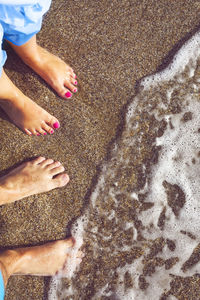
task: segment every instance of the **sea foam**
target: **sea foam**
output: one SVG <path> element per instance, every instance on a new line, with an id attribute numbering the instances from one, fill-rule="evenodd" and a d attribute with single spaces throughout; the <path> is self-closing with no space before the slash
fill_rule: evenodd
<path id="1" fill-rule="evenodd" d="M 197 33 L 180 49 L 168 67 L 163 71 L 145 78 L 141 82 L 137 93 L 129 107 L 126 117 L 126 122 L 121 136 L 113 146 L 110 160 L 105 163 L 95 189 L 90 198 L 90 202 L 84 213 L 72 227 L 72 234 L 78 242 L 73 250 L 72 260 L 69 264 L 70 268 L 68 272 L 68 285 L 58 277 L 53 278 L 48 300 L 59 299 L 99 299 L 106 300 L 110 299 L 131 300 L 183 299 L 185 294 L 190 299 L 199 299 L 200 273 L 200 165 L 200 33 Z M 77 252 L 81 247 L 85 249 L 85 256 L 79 270 L 75 271 L 73 260 Z"/>

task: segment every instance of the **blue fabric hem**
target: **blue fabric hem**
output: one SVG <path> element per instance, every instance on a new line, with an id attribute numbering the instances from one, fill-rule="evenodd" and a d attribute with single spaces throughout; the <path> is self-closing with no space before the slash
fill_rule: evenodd
<path id="1" fill-rule="evenodd" d="M 0 272 L 0 300 L 4 300 L 5 292 L 4 283 L 1 271 Z"/>
<path id="2" fill-rule="evenodd" d="M 7 58 L 7 55 L 5 50 L 1 50 L 2 52 L 0 55 L 2 54 L 2 57 L 0 63 L 0 78 L 2 74 L 2 70 Z"/>
<path id="3" fill-rule="evenodd" d="M 15 40 L 15 42 L 11 39 L 6 37 L 5 35 L 4 38 L 4 39 L 8 41 L 17 46 L 21 46 L 28 42 L 32 37 L 40 31 L 40 29 L 36 31 L 35 32 L 25 36 L 23 38 L 19 38 L 21 39 L 17 42 Z"/>
<path id="4" fill-rule="evenodd" d="M 32 24 L 27 31 L 28 32 L 23 31 L 26 29 L 21 27 L 16 28 L 12 28 L 12 31 L 9 25 L 3 22 L 1 22 L 2 28 L 3 26 L 4 34 L 3 39 L 7 40 L 17 46 L 20 46 L 24 44 L 29 41 L 32 37 L 40 31 L 42 26 L 42 17 L 41 19 L 37 21 L 37 23 Z"/>

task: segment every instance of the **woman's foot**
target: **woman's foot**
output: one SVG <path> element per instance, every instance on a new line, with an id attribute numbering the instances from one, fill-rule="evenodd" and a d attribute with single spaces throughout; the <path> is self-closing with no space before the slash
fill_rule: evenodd
<path id="1" fill-rule="evenodd" d="M 6 287 L 8 279 L 11 275 L 15 275 L 19 274 L 24 275 L 50 276 L 54 276 L 60 271 L 70 269 L 72 263 L 77 267 L 81 262 L 83 255 L 81 251 L 76 250 L 76 257 L 71 256 L 76 245 L 74 238 L 69 238 L 69 239 L 48 243 L 41 246 L 30 247 L 26 248 L 18 248 L 13 250 L 9 250 L 5 251 L 0 254 L 0 268 L 4 281 L 4 286 Z M 67 273 L 62 275 L 63 277 L 67 277 Z"/>
<path id="2" fill-rule="evenodd" d="M 36 36 L 33 36 L 28 42 L 21 46 L 17 46 L 9 42 L 16 53 L 20 56 L 22 60 L 38 74 L 58 93 L 58 95 L 64 98 L 71 98 L 72 94 L 77 92 L 77 81 L 76 76 L 72 68 L 59 58 L 38 45 L 36 41 Z"/>
<path id="3" fill-rule="evenodd" d="M 33 101 L 24 95 L 12 82 L 7 76 L 3 70 L 0 79 L 0 105 L 3 109 L 8 115 L 11 120 L 22 130 L 29 135 L 46 135 L 47 133 L 52 134 L 54 130 L 60 127 L 59 121 L 53 116 L 39 106 Z"/>
<path id="4" fill-rule="evenodd" d="M 38 158 L 31 161 L 23 163 L 19 166 L 6 175 L 0 178 L 0 205 L 7 204 L 31 195 L 49 191 L 56 188 L 65 186 L 69 181 L 69 177 L 67 174 L 63 174 L 64 168 L 59 161 L 54 162 L 52 159 L 45 159 L 43 156 Z"/>

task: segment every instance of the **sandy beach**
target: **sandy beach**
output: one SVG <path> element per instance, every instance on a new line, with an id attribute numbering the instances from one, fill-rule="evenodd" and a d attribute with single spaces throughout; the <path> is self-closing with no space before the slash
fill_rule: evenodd
<path id="1" fill-rule="evenodd" d="M 38 36 L 39 43 L 69 63 L 75 70 L 78 80 L 78 93 L 69 100 L 60 99 L 44 82 L 26 66 L 20 60 L 10 48 L 6 46 L 8 57 L 5 67 L 5 71 L 17 86 L 26 94 L 60 120 L 61 128 L 52 136 L 29 137 L 25 135 L 10 122 L 2 111 L 0 112 L 1 120 L 0 144 L 1 150 L 1 175 L 6 170 L 19 162 L 40 155 L 58 160 L 62 162 L 71 179 L 67 187 L 25 199 L 9 205 L 0 207 L 0 225 L 1 229 L 0 242 L 1 249 L 23 246 L 38 245 L 48 241 L 58 240 L 70 235 L 70 226 L 74 220 L 80 216 L 84 208 L 88 203 L 91 194 L 97 182 L 103 162 L 109 159 L 109 151 L 113 142 L 121 133 L 127 106 L 132 100 L 135 94 L 135 87 L 138 80 L 165 67 L 173 55 L 183 44 L 190 37 L 199 29 L 200 5 L 198 1 L 156 1 L 150 0 L 134 1 L 75 1 L 53 0 L 51 8 L 45 17 L 42 29 Z M 10 279 L 6 293 L 6 300 L 38 300 L 47 299 L 50 279 L 41 277 L 21 276 L 15 276 Z M 191 292 L 188 297 L 178 299 L 198 300 Z"/>

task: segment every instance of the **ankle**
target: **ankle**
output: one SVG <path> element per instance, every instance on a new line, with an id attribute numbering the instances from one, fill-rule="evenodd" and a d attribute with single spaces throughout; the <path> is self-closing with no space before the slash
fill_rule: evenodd
<path id="1" fill-rule="evenodd" d="M 17 100 L 15 99 L 20 99 L 21 93 L 19 89 L 15 86 L 3 70 L 0 79 L 0 101 L 3 102 L 7 101 L 12 102 Z"/>
<path id="2" fill-rule="evenodd" d="M 40 56 L 39 46 L 37 45 L 34 50 L 34 54 L 33 52 L 28 53 L 30 52 L 22 53 L 20 56 L 24 63 L 28 65 L 30 67 L 38 65 L 41 65 L 42 61 L 41 54 Z"/>
<path id="3" fill-rule="evenodd" d="M 36 36 L 33 36 L 28 42 L 21 46 L 17 46 L 10 42 L 9 43 L 14 50 L 26 64 L 30 66 L 35 64 L 40 63 L 41 58 L 40 55 L 40 48 L 38 44 L 37 43 Z"/>
<path id="4" fill-rule="evenodd" d="M 18 271 L 19 265 L 20 256 L 19 255 L 15 250 L 7 250 L 0 253 L 0 267 L 2 274 L 4 282 L 5 287 L 6 287 L 9 277 Z"/>
<path id="5" fill-rule="evenodd" d="M 10 203 L 19 199 L 21 194 L 23 194 L 16 190 L 12 184 L 12 183 L 6 180 L 0 182 L 0 205 L 2 205 Z"/>

